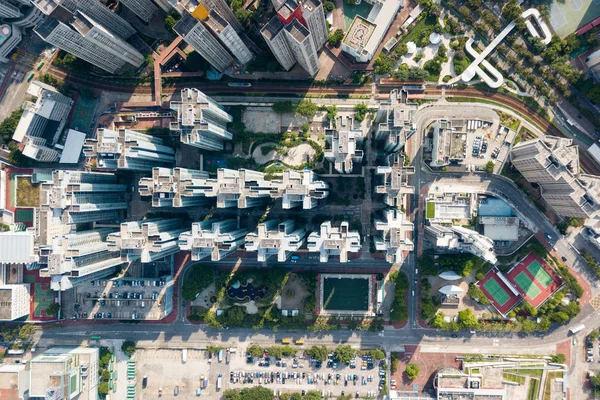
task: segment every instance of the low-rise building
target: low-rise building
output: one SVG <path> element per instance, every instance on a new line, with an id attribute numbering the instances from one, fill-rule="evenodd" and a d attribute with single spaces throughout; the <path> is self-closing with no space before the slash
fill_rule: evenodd
<path id="1" fill-rule="evenodd" d="M 600 216 L 596 216 L 587 220 L 584 225 L 584 232 L 585 234 L 591 242 L 600 248 Z"/>
<path id="2" fill-rule="evenodd" d="M 327 147 L 324 152 L 324 157 L 330 161 L 334 165 L 334 169 L 338 172 L 343 173 L 352 173 L 354 168 L 354 163 L 358 164 L 362 163 L 364 152 L 358 148 L 363 143 L 364 132 L 360 130 L 343 130 L 339 131 L 334 129 L 325 130 L 325 136 L 327 143 Z"/>
<path id="3" fill-rule="evenodd" d="M 168 219 L 166 218 L 157 218 L 140 221 L 134 221 L 121 223 L 119 232 L 107 235 L 108 251 L 119 251 L 121 256 L 121 261 L 134 261 L 139 260 L 143 263 L 151 262 L 175 254 L 180 250 L 178 242 L 179 236 L 187 230 L 182 220 L 177 218 Z"/>
<path id="4" fill-rule="evenodd" d="M 193 222 L 191 230 L 181 234 L 179 238 L 179 246 L 181 250 L 191 251 L 191 258 L 194 262 L 210 256 L 211 261 L 219 261 L 242 247 L 245 242 L 245 238 L 248 233 L 247 229 L 242 229 L 238 228 L 238 222 L 234 219 L 228 219 L 230 220 L 216 221 L 209 220 L 200 222 Z"/>
<path id="5" fill-rule="evenodd" d="M 342 222 L 339 227 L 333 227 L 330 220 L 321 224 L 319 232 L 313 232 L 308 236 L 307 243 L 308 252 L 318 252 L 320 262 L 328 262 L 331 256 L 338 256 L 341 263 L 348 263 L 348 253 L 356 253 L 360 251 L 361 245 L 360 233 L 357 231 L 350 231 L 349 224 L 347 221 Z"/>
<path id="6" fill-rule="evenodd" d="M 29 399 L 29 383 L 30 371 L 27 369 L 25 364 L 5 364 L 0 367 L 0 392 L 5 400 L 24 400 Z"/>
<path id="7" fill-rule="evenodd" d="M 458 252 L 467 252 L 476 256 L 492 264 L 496 264 L 497 260 L 494 248 L 494 244 L 493 240 L 470 229 L 460 226 L 432 224 L 424 227 L 426 237 L 435 245 L 436 249 L 443 251 Z"/>
<path id="8" fill-rule="evenodd" d="M 482 217 L 479 217 L 479 222 L 484 228 L 483 235 L 494 241 L 517 241 L 518 239 L 520 219 L 517 217 L 497 217 L 486 216 Z"/>
<path id="9" fill-rule="evenodd" d="M 99 368 L 99 348 L 91 347 L 62 347 L 58 346 L 51 348 L 31 359 L 29 363 L 30 373 L 29 398 L 54 399 L 98 400 Z"/>
<path id="10" fill-rule="evenodd" d="M 406 209 L 407 196 L 415 194 L 415 188 L 409 184 L 409 177 L 415 173 L 415 167 L 405 166 L 405 158 L 398 153 L 393 153 L 387 159 L 387 166 L 378 166 L 376 170 L 376 174 L 382 177 L 382 184 L 376 186 L 376 193 L 384 194 L 384 203 L 389 206 L 400 209 Z"/>
<path id="11" fill-rule="evenodd" d="M 293 220 L 284 221 L 280 223 L 276 220 L 269 220 L 258 225 L 257 230 L 246 235 L 246 250 L 252 252 L 257 252 L 257 261 L 264 262 L 273 255 L 277 255 L 277 262 L 284 262 L 303 245 L 306 236 L 306 232 L 304 228 L 296 228 Z"/>
<path id="12" fill-rule="evenodd" d="M 414 227 L 413 223 L 407 220 L 405 214 L 399 210 L 392 209 L 385 212 L 385 220 L 375 220 L 376 231 L 381 231 L 381 235 L 374 238 L 376 250 L 385 252 L 386 261 L 390 263 L 402 263 L 405 258 L 405 254 L 415 249 L 411 238 Z"/>
<path id="13" fill-rule="evenodd" d="M 116 131 L 104 128 L 98 128 L 95 138 L 87 139 L 84 144 L 83 151 L 86 157 L 96 161 L 96 168 L 103 169 L 119 169 L 139 171 L 148 171 L 155 167 L 168 167 L 175 164 L 175 152 L 173 148 L 165 145 L 162 139 L 143 133 L 127 129 L 120 129 Z"/>

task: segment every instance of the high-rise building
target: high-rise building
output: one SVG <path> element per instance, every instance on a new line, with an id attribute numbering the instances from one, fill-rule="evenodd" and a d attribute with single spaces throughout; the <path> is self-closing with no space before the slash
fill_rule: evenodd
<path id="1" fill-rule="evenodd" d="M 511 162 L 528 181 L 536 183 L 540 186 L 543 198 L 560 216 L 587 218 L 600 214 L 600 177 L 580 174 L 579 153 L 578 146 L 573 144 L 573 139 L 544 136 L 546 137 L 518 143 L 511 151 Z"/>
<path id="2" fill-rule="evenodd" d="M 175 218 L 170 219 L 164 218 L 158 218 L 141 221 L 137 221 L 125 222 L 121 224 L 119 232 L 109 234 L 107 238 L 109 251 L 120 251 L 122 261 L 134 261 L 139 260 L 143 263 L 155 261 L 165 257 L 173 255 L 179 251 L 178 241 L 180 234 L 188 230 L 181 219 Z"/>
<path id="3" fill-rule="evenodd" d="M 475 231 L 465 228 L 461 226 L 433 224 L 424 226 L 425 234 L 432 243 L 438 248 L 446 251 L 467 252 L 476 256 L 493 265 L 497 262 L 493 240 Z"/>
<path id="4" fill-rule="evenodd" d="M 328 35 L 325 15 L 322 2 L 318 0 L 304 0 L 301 4 L 302 14 L 306 27 L 310 31 L 314 46 L 318 50 L 328 41 Z"/>
<path id="5" fill-rule="evenodd" d="M 185 12 L 182 17 L 173 28 L 176 33 L 180 36 L 213 67 L 220 72 L 223 72 L 231 66 L 234 60 L 225 48 L 211 33 L 201 22 L 190 14 Z"/>
<path id="6" fill-rule="evenodd" d="M 121 2 L 124 6 L 130 10 L 143 21 L 148 22 L 150 21 L 152 17 L 156 12 L 157 8 L 151 0 L 122 0 Z"/>
<path id="7" fill-rule="evenodd" d="M 128 203 L 123 199 L 127 186 L 123 184 L 118 184 L 115 174 L 69 170 L 58 170 L 53 172 L 51 181 L 42 182 L 40 188 L 40 215 L 37 227 L 40 245 L 52 245 L 54 237 L 74 232 L 76 224 L 96 222 L 115 222 L 119 220 L 119 212 L 128 208 Z"/>
<path id="8" fill-rule="evenodd" d="M 145 177 L 140 179 L 139 186 L 139 191 L 141 196 L 152 196 L 152 207 L 184 207 L 199 206 L 204 204 L 208 201 L 207 192 L 207 188 L 213 188 L 207 181 L 209 177 L 208 172 L 181 168 L 172 169 L 155 167 L 152 171 L 152 177 Z"/>
<path id="9" fill-rule="evenodd" d="M 32 0 L 32 3 L 46 15 L 50 16 L 68 24 L 69 17 L 76 15 L 78 11 L 94 22 L 118 37 L 125 40 L 135 34 L 136 30 L 127 22 L 117 14 L 108 9 L 102 2 L 95 0 Z"/>
<path id="10" fill-rule="evenodd" d="M 336 171 L 342 173 L 352 173 L 354 168 L 354 163 L 361 164 L 364 154 L 362 150 L 358 149 L 364 138 L 364 132 L 361 130 L 343 130 L 339 131 L 334 129 L 327 129 L 325 132 L 325 137 L 328 145 L 324 152 L 324 157 L 332 162 Z"/>
<path id="11" fill-rule="evenodd" d="M 166 167 L 172 166 L 175 162 L 175 152 L 173 148 L 164 144 L 162 139 L 143 133 L 127 129 L 120 129 L 116 131 L 105 128 L 99 128 L 95 138 L 87 139 L 84 144 L 83 151 L 86 157 L 95 159 L 97 164 L 97 168 L 108 169 L 120 169 L 142 171 L 149 171 L 154 167 L 161 166 Z"/>
<path id="12" fill-rule="evenodd" d="M 171 101 L 170 108 L 177 112 L 177 122 L 170 123 L 170 129 L 179 133 L 181 142 L 187 144 L 207 150 L 216 151 L 223 150 L 225 141 L 233 139 L 233 134 L 227 130 L 227 124 L 233 121 L 233 118 L 216 102 L 197 89 L 186 88 L 181 91 L 181 101 Z"/>
<path id="13" fill-rule="evenodd" d="M 318 200 L 326 198 L 329 194 L 329 186 L 326 182 L 318 180 L 318 176 L 313 171 L 307 170 L 299 172 L 292 170 L 284 170 L 282 180 L 271 180 L 273 186 L 271 197 L 282 197 L 282 209 L 289 209 L 299 207 L 306 209 L 312 209 L 318 205 Z"/>
<path id="14" fill-rule="evenodd" d="M 68 24 L 51 17 L 39 24 L 34 30 L 39 36 L 47 42 L 110 73 L 122 72 L 125 66 L 140 67 L 144 61 L 143 55 L 123 39 L 113 35 L 80 12 L 78 12 L 69 20 Z"/>
<path id="15" fill-rule="evenodd" d="M 29 361 L 30 375 L 30 384 L 29 397 L 36 399 L 65 399 L 98 400 L 99 366 L 99 347 L 62 347 L 58 346 L 49 348 L 41 354 L 34 357 Z"/>
<path id="16" fill-rule="evenodd" d="M 69 234 L 54 237 L 51 246 L 40 249 L 40 253 L 47 263 L 47 268 L 40 270 L 40 276 L 51 277 L 51 289 L 59 291 L 64 291 L 89 281 L 105 277 L 115 272 L 117 266 L 123 264 L 118 251 L 109 251 L 106 239 L 109 234 L 115 231 L 111 227 L 98 229 Z"/>
<path id="17" fill-rule="evenodd" d="M 224 208 L 234 207 L 241 208 L 249 208 L 261 205 L 268 201 L 271 197 L 272 186 L 270 181 L 265 180 L 264 173 L 245 169 L 236 170 L 226 169 L 219 169 L 217 172 L 217 184 L 211 191 L 217 195 L 217 208 Z"/>
<path id="18" fill-rule="evenodd" d="M 20 43 L 22 38 L 21 29 L 17 26 L 13 24 L 10 25 L 6 24 L 2 24 L 0 27 L 0 63 L 8 63 L 10 58 L 7 58 L 16 47 Z"/>
<path id="19" fill-rule="evenodd" d="M 303 3 L 299 3 L 295 0 L 273 0 L 276 14 L 261 30 L 262 35 L 275 57 L 285 70 L 289 70 L 297 61 L 308 74 L 315 76 L 319 69 L 319 61 L 317 52 L 327 40 L 327 30 L 322 5 L 318 0 L 308 0 Z"/>
<path id="20" fill-rule="evenodd" d="M 402 89 L 400 90 L 395 89 L 390 92 L 389 100 L 381 102 L 375 118 L 377 124 L 376 139 L 385 141 L 385 150 L 389 152 L 397 152 L 401 149 L 416 130 L 416 128 L 413 124 L 412 119 L 414 114 L 418 108 L 418 104 L 408 102 L 408 92 Z"/>
<path id="21" fill-rule="evenodd" d="M 220 261 L 241 247 L 245 242 L 245 237 L 248 232 L 246 229 L 239 229 L 237 220 L 233 219 L 217 221 L 208 220 L 201 222 L 194 222 L 192 225 L 192 230 L 181 234 L 179 238 L 179 245 L 182 250 L 191 251 L 191 260 L 197 261 L 210 256 L 211 261 Z"/>
<path id="22" fill-rule="evenodd" d="M 398 153 L 394 153 L 387 157 L 388 166 L 378 166 L 376 170 L 376 174 L 382 176 L 382 184 L 376 186 L 376 193 L 384 194 L 384 203 L 389 206 L 400 209 L 404 209 L 408 208 L 407 199 L 407 195 L 411 195 L 415 193 L 415 188 L 409 184 L 409 177 L 415 173 L 415 168 L 404 165 L 405 158 Z"/>
<path id="23" fill-rule="evenodd" d="M 339 227 L 333 227 L 330 220 L 321 224 L 320 228 L 320 232 L 313 232 L 308 236 L 307 243 L 308 252 L 320 252 L 320 262 L 328 262 L 330 256 L 338 256 L 341 263 L 348 263 L 348 253 L 355 253 L 359 252 L 361 248 L 360 235 L 359 231 L 350 231 L 348 222 L 344 221 Z"/>
<path id="24" fill-rule="evenodd" d="M 238 61 L 241 64 L 248 64 L 253 58 L 253 54 L 246 45 L 232 26 L 224 18 L 214 10 L 210 10 L 208 17 L 203 22 Z"/>
<path id="25" fill-rule="evenodd" d="M 405 258 L 405 253 L 412 251 L 414 249 L 414 245 L 410 237 L 414 228 L 413 223 L 407 220 L 404 214 L 399 210 L 386 210 L 385 216 L 385 220 L 376 220 L 375 223 L 376 230 L 381 231 L 381 236 L 375 237 L 375 247 L 377 251 L 386 251 L 386 261 L 390 263 L 402 263 Z"/>
<path id="26" fill-rule="evenodd" d="M 22 15 L 19 9 L 19 6 L 8 0 L 0 0 L 0 18 L 18 18 L 22 16 Z"/>
<path id="27" fill-rule="evenodd" d="M 32 81 L 27 90 L 27 94 L 36 98 L 35 103 L 26 101 L 23 106 L 24 112 L 13 134 L 13 140 L 24 144 L 23 154 L 38 161 L 45 162 L 59 162 L 61 151 L 54 146 L 59 140 L 65 128 L 73 103 L 72 99 L 60 93 L 52 86 L 36 81 Z"/>
<path id="28" fill-rule="evenodd" d="M 225 0 L 201 0 L 200 4 L 204 4 L 207 9 L 216 11 L 219 15 L 223 17 L 236 32 L 240 32 L 244 29 Z"/>
<path id="29" fill-rule="evenodd" d="M 29 284 L 13 284 L 11 285 L 0 285 L 0 321 L 12 321 L 29 315 L 30 313 L 31 298 L 29 288 Z"/>
<path id="30" fill-rule="evenodd" d="M 269 220 L 258 225 L 257 231 L 246 235 L 246 250 L 252 252 L 257 251 L 257 260 L 260 262 L 266 262 L 271 256 L 276 255 L 278 262 L 285 262 L 293 252 L 296 252 L 303 244 L 306 236 L 306 232 L 304 228 L 295 229 L 295 224 L 293 220 L 288 220 L 280 223 L 276 220 Z"/>

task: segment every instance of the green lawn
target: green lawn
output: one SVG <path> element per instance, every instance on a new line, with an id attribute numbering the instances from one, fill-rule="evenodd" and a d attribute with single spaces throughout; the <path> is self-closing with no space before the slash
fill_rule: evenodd
<path id="1" fill-rule="evenodd" d="M 505 372 L 521 374 L 522 375 L 528 375 L 532 377 L 541 377 L 543 373 L 543 369 L 536 369 L 531 368 L 527 369 L 509 369 L 505 370 Z"/>
<path id="2" fill-rule="evenodd" d="M 527 399 L 530 400 L 536 400 L 538 399 L 538 395 L 540 383 L 540 379 L 530 379 L 530 383 L 529 386 Z"/>
<path id="3" fill-rule="evenodd" d="M 524 376 L 507 373 L 504 373 L 503 375 L 503 379 L 506 381 L 517 383 L 517 384 L 522 385 L 525 383 L 526 377 Z"/>
<path id="4" fill-rule="evenodd" d="M 431 30 L 435 27 L 436 23 L 436 16 L 430 15 L 425 18 L 421 19 L 409 32 L 401 41 L 401 43 L 415 42 L 418 46 L 419 39 L 423 36 L 422 35 L 425 30 Z"/>
<path id="5" fill-rule="evenodd" d="M 431 202 L 427 202 L 426 205 L 426 215 L 427 219 L 430 219 L 435 218 L 435 203 Z"/>

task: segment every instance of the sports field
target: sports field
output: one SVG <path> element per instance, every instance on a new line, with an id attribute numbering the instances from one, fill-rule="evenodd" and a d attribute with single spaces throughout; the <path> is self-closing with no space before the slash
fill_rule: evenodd
<path id="1" fill-rule="evenodd" d="M 486 290 L 494 299 L 501 307 L 511 298 L 507 293 L 500 285 L 497 281 L 495 277 L 493 277 L 486 282 L 485 281 L 484 287 Z"/>
<path id="2" fill-rule="evenodd" d="M 526 268 L 531 274 L 545 290 L 554 280 L 544 269 L 540 263 L 536 260 L 535 260 Z"/>
<path id="3" fill-rule="evenodd" d="M 573 32 L 579 27 L 591 21 L 600 15 L 600 0 L 554 0 L 550 7 L 550 24 L 559 37 L 563 37 Z"/>
<path id="4" fill-rule="evenodd" d="M 541 291 L 535 284 L 531 278 L 523 271 L 517 275 L 514 279 L 518 286 L 521 290 L 528 298 L 533 300 L 540 295 Z"/>
<path id="5" fill-rule="evenodd" d="M 325 278 L 323 281 L 323 309 L 328 310 L 359 311 L 368 311 L 369 307 L 369 279 L 351 279 Z"/>
<path id="6" fill-rule="evenodd" d="M 91 125 L 93 117 L 95 113 L 98 103 L 96 99 L 79 96 L 76 102 L 75 109 L 71 118 L 70 128 L 86 133 L 91 129 Z"/>
<path id="7" fill-rule="evenodd" d="M 50 287 L 50 283 L 35 283 L 34 294 L 34 316 L 37 317 L 47 316 L 45 311 L 53 302 L 53 297 L 54 291 Z"/>

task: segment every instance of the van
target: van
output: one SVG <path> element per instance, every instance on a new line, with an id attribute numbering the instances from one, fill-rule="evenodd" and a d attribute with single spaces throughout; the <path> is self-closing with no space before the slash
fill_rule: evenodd
<path id="1" fill-rule="evenodd" d="M 116 306 L 119 307 L 121 304 L 120 300 L 117 300 L 116 302 Z"/>
<path id="2" fill-rule="evenodd" d="M 143 301 L 142 300 L 141 305 L 142 308 L 145 307 L 145 302 Z"/>

